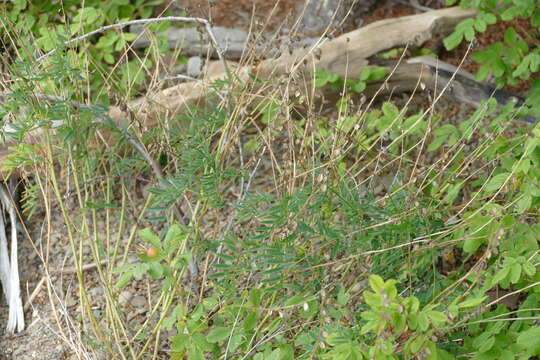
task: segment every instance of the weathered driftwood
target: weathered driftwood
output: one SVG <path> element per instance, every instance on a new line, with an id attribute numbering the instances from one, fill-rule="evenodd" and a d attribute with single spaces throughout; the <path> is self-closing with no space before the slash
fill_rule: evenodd
<path id="1" fill-rule="evenodd" d="M 370 96 L 378 92 L 380 94 L 414 91 L 420 92 L 426 90 L 430 91 L 436 98 L 440 94 L 460 104 L 466 104 L 476 108 L 480 107 L 483 102 L 492 97 L 496 99 L 499 106 L 512 103 L 519 107 L 523 105 L 525 101 L 521 96 L 497 89 L 489 84 L 476 81 L 474 75 L 447 63 L 428 56 L 422 56 L 409 59 L 401 63 L 389 62 L 385 63 L 389 70 L 393 70 L 392 76 L 386 79 L 370 83 L 365 91 L 366 95 Z M 528 115 L 520 119 L 527 122 L 534 123 L 538 121 L 535 117 Z"/>
<path id="2" fill-rule="evenodd" d="M 424 56 L 411 59 L 407 61 L 408 67 L 407 71 L 414 71 L 414 65 L 418 65 L 424 67 L 417 72 L 426 74 L 423 79 L 427 88 L 432 90 L 438 94 L 444 91 L 444 96 L 451 98 L 456 102 L 470 105 L 476 108 L 480 106 L 483 101 L 492 97 L 495 98 L 500 106 L 512 103 L 518 106 L 522 106 L 525 100 L 518 95 L 502 90 L 497 89 L 489 84 L 477 82 L 473 75 L 450 64 L 438 61 L 435 58 Z M 529 116 L 525 116 L 522 120 L 532 123 L 539 121 L 535 117 Z"/>
<path id="3" fill-rule="evenodd" d="M 186 28 L 180 28 L 172 27 L 158 35 L 165 35 L 171 48 L 178 48 L 182 50 L 182 54 L 190 56 L 208 56 L 217 58 L 217 54 L 212 46 L 207 34 L 196 27 Z M 245 30 L 220 27 L 214 27 L 213 30 L 217 40 L 223 50 L 223 55 L 229 59 L 239 59 L 242 55 L 249 34 Z M 130 32 L 140 34 L 138 38 L 134 40 L 131 46 L 137 49 L 149 47 L 152 41 L 152 37 L 148 30 L 145 30 L 143 25 L 130 26 Z"/>
<path id="4" fill-rule="evenodd" d="M 278 58 L 263 61 L 256 65 L 236 67 L 233 75 L 226 73 L 221 64 L 215 64 L 209 68 L 204 81 L 184 83 L 159 91 L 151 92 L 146 96 L 133 101 L 127 106 L 143 127 L 153 127 L 164 114 L 173 114 L 181 113 L 190 105 L 201 105 L 213 89 L 208 85 L 216 80 L 230 79 L 237 82 L 248 82 L 253 76 L 262 79 L 273 79 L 285 77 L 288 81 L 296 77 L 307 83 L 311 82 L 313 70 L 317 69 L 330 71 L 344 77 L 357 77 L 364 66 L 368 65 L 368 58 L 381 51 L 403 45 L 418 46 L 430 39 L 449 32 L 460 21 L 475 14 L 474 11 L 454 7 L 401 18 L 378 21 L 334 39 L 323 39 L 311 47 L 283 54 Z M 393 85 L 401 83 L 401 87 L 397 86 L 396 91 L 408 90 L 417 80 L 420 70 L 396 72 L 392 77 Z M 118 107 L 110 107 L 109 116 L 117 123 L 126 123 L 129 117 L 127 113 Z M 8 147 L 14 145 L 14 140 L 6 136 L 0 146 L 0 165 L 10 153 Z M 42 133 L 40 129 L 26 134 L 25 143 L 36 143 L 40 141 Z M 14 131 L 8 122 L 4 122 L 2 129 L 4 134 Z M 310 85 L 303 88 L 310 89 Z"/>
<path id="5" fill-rule="evenodd" d="M 299 77 L 309 80 L 314 69 L 330 71 L 342 77 L 357 77 L 364 66 L 368 65 L 368 57 L 385 50 L 404 45 L 417 46 L 432 38 L 450 32 L 457 23 L 466 18 L 475 15 L 474 11 L 454 7 L 416 15 L 379 21 L 331 40 L 323 39 L 312 47 L 284 54 L 278 58 L 263 61 L 257 65 L 238 67 L 234 73 L 234 81 L 246 81 L 254 76 L 260 79 L 270 79 L 284 76 Z M 181 113 L 188 105 L 201 104 L 211 88 L 203 83 L 191 82 L 181 84 L 150 94 L 131 103 L 128 107 L 149 126 L 153 126 L 162 113 Z M 228 78 L 228 73 L 212 71 L 208 73 L 205 79 L 205 84 Z M 111 110 L 121 117 L 125 115 L 116 109 Z"/>
<path id="6" fill-rule="evenodd" d="M 16 191 L 16 180 L 13 178 L 4 184 L 0 184 L 0 280 L 6 301 L 8 304 L 8 321 L 6 327 L 7 332 L 22 331 L 24 328 L 24 317 L 21 297 L 20 296 L 20 284 L 19 279 L 17 249 L 18 245 L 17 236 L 17 222 L 16 207 L 13 199 L 13 195 Z M 8 228 L 4 213 L 8 213 L 11 227 L 10 236 L 10 248 L 8 253 Z"/>

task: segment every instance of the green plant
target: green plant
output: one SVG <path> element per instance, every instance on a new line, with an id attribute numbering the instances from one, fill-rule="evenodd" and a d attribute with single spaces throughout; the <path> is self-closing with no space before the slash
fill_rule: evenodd
<path id="1" fill-rule="evenodd" d="M 515 85 L 518 81 L 528 79 L 540 70 L 540 49 L 537 35 L 540 30 L 540 7 L 537 1 L 531 0 L 478 1 L 460 0 L 460 6 L 465 7 L 480 9 L 475 18 L 462 21 L 451 35 L 443 41 L 448 50 L 456 48 L 463 40 L 472 41 L 476 33 L 481 33 L 487 30 L 487 25 L 492 25 L 500 21 L 510 22 L 518 18 L 528 19 L 530 26 L 526 28 L 520 27 L 518 32 L 512 24 L 505 29 L 504 36 L 504 42 L 497 42 L 478 51 L 473 55 L 473 59 L 481 64 L 476 76 L 480 80 L 485 80 L 491 75 L 500 87 L 506 84 Z M 538 114 L 538 104 L 535 100 L 539 92 L 539 81 L 532 81 L 527 103 L 532 109 L 533 113 Z M 447 4 L 455 4 L 458 0 L 447 0 Z"/>
<path id="2" fill-rule="evenodd" d="M 146 247 L 144 252 L 140 252 L 138 256 L 143 262 L 131 264 L 127 264 L 114 270 L 120 274 L 115 287 L 121 288 L 125 286 L 131 281 L 133 277 L 140 279 L 143 274 L 147 274 L 154 279 L 163 279 L 164 285 L 163 291 L 167 291 L 173 284 L 177 282 L 178 270 L 184 268 L 189 261 L 191 255 L 185 252 L 186 243 L 189 236 L 189 231 L 177 224 L 173 224 L 167 231 L 162 241 L 149 227 L 138 232 L 141 239 L 152 247 Z"/>
<path id="3" fill-rule="evenodd" d="M 392 359 L 401 352 L 406 357 L 420 356 L 426 358 L 437 358 L 437 350 L 433 340 L 437 329 L 447 322 L 446 316 L 441 312 L 433 310 L 436 306 L 430 305 L 420 309 L 420 302 L 415 297 L 403 298 L 398 295 L 394 280 L 384 281 L 376 275 L 372 275 L 369 280 L 370 285 L 373 292 L 366 291 L 364 294 L 365 302 L 371 309 L 362 313 L 362 318 L 368 321 L 362 328 L 361 334 L 373 334 L 374 342 L 366 352 L 366 358 Z"/>
<path id="4" fill-rule="evenodd" d="M 314 74 L 314 83 L 316 87 L 320 88 L 328 85 L 335 89 L 340 90 L 345 86 L 347 90 L 359 93 L 364 91 L 369 81 L 374 81 L 382 79 L 390 72 L 385 67 L 367 66 L 361 70 L 358 80 L 350 79 L 344 80 L 338 76 L 328 71 L 322 70 L 316 70 Z"/>
<path id="5" fill-rule="evenodd" d="M 346 91 L 334 109 L 323 116 L 300 99 L 291 100 L 267 87 L 255 95 L 249 83 L 236 85 L 225 80 L 211 86 L 231 86 L 229 106 L 220 108 L 209 97 L 206 108 L 190 108 L 182 116 L 167 114 L 151 129 L 113 127 L 105 106 L 87 105 L 79 100 L 98 96 L 88 82 L 94 70 L 126 65 L 125 72 L 111 75 L 111 98 L 128 98 L 146 64 L 116 61 L 133 35 L 112 31 L 66 49 L 65 40 L 121 18 L 139 2 L 86 3 L 84 8 L 69 7 L 66 24 L 50 16 L 50 27 L 29 25 L 40 4 L 14 3 L 4 6 L 21 25 L 18 31 L 31 31 L 43 47 L 59 49 L 38 67 L 25 52 L 9 66 L 10 91 L 0 109 L 0 115 L 10 120 L 11 130 L 3 135 L 17 142 L 3 165 L 8 172 L 30 168 L 36 182 L 26 190 L 24 209 L 36 208 L 39 192 L 46 198 L 46 212 L 59 211 L 79 284 L 77 322 L 88 340 L 79 346 L 107 358 L 240 359 L 408 359 L 427 358 L 526 359 L 538 356 L 539 261 L 540 127 L 510 128 L 511 120 L 525 112 L 510 105 L 498 108 L 492 99 L 459 124 L 445 123 L 444 114 L 433 116 L 388 102 L 370 104 L 368 111 L 356 104 L 351 93 L 365 90 L 366 85 L 388 75 L 384 68 L 364 68 L 358 79 L 344 80 L 328 72 L 316 72 L 314 84 Z M 504 73 L 486 60 L 487 69 L 504 79 L 515 75 L 506 66 L 519 68 L 527 52 L 520 36 L 508 30 L 504 46 L 516 48 L 503 56 Z M 475 35 L 494 20 L 486 7 L 484 14 L 458 29 L 453 42 Z M 144 290 L 146 303 L 139 313 L 120 305 L 121 294 Z M 535 70 L 537 59 L 532 55 L 515 76 L 522 77 Z M 36 129 L 44 133 L 43 141 L 31 146 L 21 142 Z M 103 290 L 103 299 L 93 299 L 88 288 L 90 276 Z M 144 156 L 129 147 L 128 135 L 141 142 Z M 101 142 L 102 131 L 113 131 L 106 147 Z M 84 262 L 93 263 L 93 275 L 84 273 Z M 297 104 L 308 107 L 305 113 L 295 112 Z M 263 99 L 254 108 L 252 98 Z M 148 156 L 156 162 L 149 167 Z"/>
<path id="6" fill-rule="evenodd" d="M 124 20 L 130 17 L 148 18 L 156 7 L 164 1 L 121 0 L 104 2 L 98 1 L 84 1 L 84 7 L 80 7 L 81 3 L 77 1 L 68 1 L 58 2 L 52 1 L 30 2 L 19 0 L 0 4 L 0 13 L 2 14 L 3 30 L 14 29 L 9 38 L 18 41 L 14 45 L 24 49 L 23 54 L 31 59 L 29 48 L 35 48 L 36 44 L 41 51 L 48 52 L 64 45 L 57 39 L 69 40 L 100 27 Z M 128 58 L 126 50 L 127 44 L 137 38 L 136 34 L 113 30 L 93 37 L 88 41 L 76 44 L 67 51 L 66 56 L 73 64 L 83 62 L 93 76 L 87 78 L 91 90 L 92 100 L 107 104 L 111 101 L 108 92 L 112 88 L 121 93 L 127 92 L 133 95 L 144 82 L 150 69 L 156 63 L 150 55 L 153 50 L 149 48 L 146 55 L 135 58 Z M 168 26 L 165 22 L 153 27 L 154 31 L 162 31 Z M 168 51 L 165 40 L 156 48 L 163 52 Z M 27 38 L 30 34 L 35 40 L 35 44 L 30 44 Z M 54 17 L 56 13 L 61 13 L 63 17 Z M 48 87 L 55 86 L 50 81 Z M 8 41 L 3 33 L 4 42 Z"/>

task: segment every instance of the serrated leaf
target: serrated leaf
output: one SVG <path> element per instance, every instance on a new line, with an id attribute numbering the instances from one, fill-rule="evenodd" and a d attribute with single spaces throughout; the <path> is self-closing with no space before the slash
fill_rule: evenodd
<path id="1" fill-rule="evenodd" d="M 495 15 L 491 13 L 487 12 L 482 12 L 481 14 L 482 18 L 486 23 L 491 25 L 496 23 L 497 21 L 497 19 Z"/>
<path id="2" fill-rule="evenodd" d="M 416 297 L 412 296 L 408 298 L 409 309 L 410 312 L 414 313 L 418 312 L 420 306 L 420 302 L 419 301 Z"/>
<path id="3" fill-rule="evenodd" d="M 346 292 L 344 287 L 342 286 L 341 285 L 337 296 L 337 303 L 342 306 L 345 306 L 348 302 L 350 298 L 350 295 Z"/>
<path id="4" fill-rule="evenodd" d="M 397 107 L 393 104 L 389 102 L 384 102 L 382 106 L 382 110 L 384 115 L 390 117 L 395 117 L 399 115 L 399 111 Z"/>
<path id="5" fill-rule="evenodd" d="M 114 47 L 115 51 L 119 51 L 123 50 L 126 44 L 125 38 L 119 37 Z"/>
<path id="6" fill-rule="evenodd" d="M 150 264 L 149 262 L 148 275 L 154 279 L 158 279 L 162 277 L 164 273 L 163 265 L 159 263 L 155 262 L 151 262 Z"/>
<path id="7" fill-rule="evenodd" d="M 448 51 L 455 49 L 463 40 L 463 33 L 455 31 L 454 32 L 443 40 L 443 43 L 445 47 Z"/>
<path id="8" fill-rule="evenodd" d="M 132 41 L 136 39 L 138 35 L 137 34 L 129 33 L 122 33 L 122 37 L 127 41 Z"/>
<path id="9" fill-rule="evenodd" d="M 418 352 L 423 348 L 425 343 L 427 339 L 425 335 L 421 335 L 414 337 L 408 344 L 409 350 L 412 354 L 416 354 Z"/>
<path id="10" fill-rule="evenodd" d="M 483 237 L 471 236 L 473 237 L 469 237 L 464 241 L 463 245 L 463 249 L 466 253 L 471 254 L 476 252 L 480 246 L 484 243 L 485 239 Z"/>
<path id="11" fill-rule="evenodd" d="M 189 341 L 189 334 L 180 333 L 175 335 L 172 339 L 172 350 L 175 352 L 183 352 L 187 345 Z"/>
<path id="12" fill-rule="evenodd" d="M 408 314 L 407 323 L 409 327 L 411 330 L 415 330 L 417 328 L 418 324 L 418 318 L 417 314 L 413 313 Z"/>
<path id="13" fill-rule="evenodd" d="M 285 306 L 293 306 L 301 304 L 307 301 L 307 298 L 304 296 L 298 295 L 296 295 L 286 301 L 284 305 Z"/>
<path id="14" fill-rule="evenodd" d="M 510 267 L 508 266 L 506 266 L 504 267 L 498 271 L 492 279 L 492 285 L 496 285 L 507 277 L 510 271 Z"/>
<path id="15" fill-rule="evenodd" d="M 533 276 L 536 272 L 536 267 L 532 264 L 530 262 L 526 262 L 522 264 L 522 268 L 524 273 L 529 276 Z"/>
<path id="16" fill-rule="evenodd" d="M 477 31 L 478 32 L 483 32 L 487 29 L 487 25 L 485 21 L 482 19 L 476 19 L 475 24 L 475 28 Z"/>
<path id="17" fill-rule="evenodd" d="M 360 93 L 365 90 L 366 86 L 366 83 L 362 81 L 360 81 L 353 86 L 352 90 L 358 93 Z"/>
<path id="18" fill-rule="evenodd" d="M 369 67 L 364 67 L 361 72 L 359 78 L 359 79 L 361 82 L 366 81 L 368 80 L 370 76 L 371 68 Z"/>
<path id="19" fill-rule="evenodd" d="M 186 232 L 182 230 L 182 228 L 177 224 L 173 224 L 168 230 L 164 240 L 165 244 L 170 245 L 175 244 L 179 244 L 181 240 L 183 240 L 185 237 Z"/>
<path id="20" fill-rule="evenodd" d="M 449 135 L 458 131 L 456 127 L 454 125 L 450 124 L 446 124 L 442 126 L 432 131 L 435 136 Z"/>
<path id="21" fill-rule="evenodd" d="M 529 194 L 524 194 L 516 201 L 515 205 L 515 209 L 516 213 L 521 214 L 525 213 L 531 206 L 532 204 L 532 196 Z"/>
<path id="22" fill-rule="evenodd" d="M 11 0 L 14 6 L 14 10 L 15 12 L 19 12 L 27 7 L 27 0 Z"/>
<path id="23" fill-rule="evenodd" d="M 521 264 L 517 263 L 514 263 L 511 268 L 510 270 L 509 277 L 510 282 L 514 284 L 518 282 L 521 276 L 521 272 L 522 268 L 521 269 Z"/>
<path id="24" fill-rule="evenodd" d="M 105 53 L 103 59 L 109 64 L 114 64 L 115 62 L 115 60 L 111 53 Z"/>
<path id="25" fill-rule="evenodd" d="M 421 331 L 426 331 L 429 327 L 429 320 L 427 316 L 424 312 L 420 312 L 422 313 L 418 313 L 417 319 L 418 323 L 418 329 Z"/>
<path id="26" fill-rule="evenodd" d="M 370 307 L 375 308 L 379 306 L 380 306 L 381 300 L 381 296 L 377 294 L 367 291 L 366 290 L 363 294 L 365 301 Z"/>
<path id="27" fill-rule="evenodd" d="M 431 152 L 436 150 L 440 148 L 442 144 L 446 141 L 447 136 L 441 136 L 436 138 L 430 143 L 430 144 L 427 149 L 428 152 Z"/>
<path id="28" fill-rule="evenodd" d="M 389 70 L 387 68 L 383 67 L 372 67 L 370 72 L 368 80 L 373 81 L 383 79 L 389 72 Z"/>
<path id="29" fill-rule="evenodd" d="M 188 359 L 193 360 L 204 360 L 204 354 L 200 348 L 192 344 L 189 344 L 188 349 Z"/>
<path id="30" fill-rule="evenodd" d="M 501 15 L 501 19 L 504 21 L 508 21 L 512 20 L 518 16 L 520 16 L 522 11 L 522 9 L 516 5 L 505 10 Z"/>
<path id="31" fill-rule="evenodd" d="M 540 29 L 540 8 L 533 13 L 533 14 L 530 19 L 532 25 L 535 26 Z"/>
<path id="32" fill-rule="evenodd" d="M 130 272 L 126 272 L 122 274 L 121 274 L 117 281 L 115 285 L 115 287 L 119 289 L 124 287 L 130 282 L 133 277 L 133 274 Z"/>
<path id="33" fill-rule="evenodd" d="M 447 192 L 446 196 L 442 199 L 442 202 L 447 204 L 451 204 L 453 203 L 462 187 L 465 183 L 466 182 L 462 181 L 461 182 L 451 185 Z"/>
<path id="34" fill-rule="evenodd" d="M 491 349 L 495 343 L 495 339 L 496 340 L 494 336 L 489 336 L 485 339 L 483 339 L 476 344 L 479 353 L 483 353 Z M 490 333 L 485 333 L 488 334 Z"/>
<path id="35" fill-rule="evenodd" d="M 314 76 L 315 74 L 315 81 L 314 83 L 316 87 L 322 87 L 328 84 L 331 84 L 339 80 L 339 78 L 337 75 L 327 71 L 321 70 L 316 70 Z"/>
<path id="36" fill-rule="evenodd" d="M 513 27 L 510 27 L 506 29 L 504 35 L 504 41 L 509 45 L 513 46 L 517 46 L 516 42 L 517 40 L 517 33 Z"/>
<path id="37" fill-rule="evenodd" d="M 470 41 L 472 41 L 474 38 L 475 32 L 473 27 L 471 27 L 464 32 L 464 36 L 465 40 Z"/>

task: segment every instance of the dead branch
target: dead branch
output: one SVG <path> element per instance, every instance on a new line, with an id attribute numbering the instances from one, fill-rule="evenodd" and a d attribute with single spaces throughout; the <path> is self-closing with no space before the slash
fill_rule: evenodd
<path id="1" fill-rule="evenodd" d="M 404 45 L 418 46 L 430 39 L 450 32 L 457 23 L 466 18 L 474 16 L 474 11 L 454 7 L 406 17 L 378 21 L 334 39 L 319 39 L 319 42 L 306 49 L 298 49 L 291 54 L 287 53 L 275 59 L 266 60 L 257 65 L 239 67 L 234 71 L 236 82 L 246 82 L 253 76 L 265 80 L 287 76 L 288 79 L 299 78 L 310 83 L 314 69 L 330 71 L 340 76 L 348 78 L 358 76 L 364 66 L 368 65 L 368 58 L 381 51 Z M 154 126 L 162 113 L 175 114 L 183 112 L 190 105 L 202 105 L 209 92 L 209 84 L 216 80 L 224 80 L 226 74 L 215 67 L 213 71 L 206 74 L 205 83 L 184 83 L 153 93 L 132 102 L 128 107 L 149 127 Z"/>

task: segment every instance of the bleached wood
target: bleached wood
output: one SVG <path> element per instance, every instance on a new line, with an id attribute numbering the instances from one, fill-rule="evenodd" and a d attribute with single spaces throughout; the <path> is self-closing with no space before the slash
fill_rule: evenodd
<path id="1" fill-rule="evenodd" d="M 257 65 L 236 68 L 234 81 L 246 82 L 252 75 L 262 80 L 286 76 L 299 76 L 309 80 L 314 69 L 330 71 L 342 77 L 353 77 L 358 76 L 363 67 L 367 65 L 369 57 L 382 51 L 404 45 L 419 46 L 429 39 L 448 33 L 462 20 L 474 15 L 475 11 L 455 7 L 422 14 L 378 21 L 334 39 L 321 39 L 320 42 L 306 49 L 299 49 L 291 54 L 284 54 L 278 58 L 263 61 Z M 202 104 L 210 88 L 202 84 L 189 82 L 177 85 L 148 95 L 131 103 L 130 108 L 151 128 L 163 113 L 181 113 L 188 105 Z M 226 73 L 213 71 L 208 73 L 205 79 L 207 85 L 213 81 L 226 79 Z"/>

